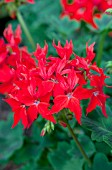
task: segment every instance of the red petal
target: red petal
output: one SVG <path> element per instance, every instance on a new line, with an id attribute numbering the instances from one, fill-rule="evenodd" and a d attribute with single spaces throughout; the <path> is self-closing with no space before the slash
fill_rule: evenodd
<path id="1" fill-rule="evenodd" d="M 52 97 L 52 92 L 48 92 L 45 96 L 39 97 L 41 102 L 49 103 L 50 99 L 51 95 Z"/>
<path id="2" fill-rule="evenodd" d="M 106 100 L 108 97 L 108 96 L 101 94 L 102 95 L 98 95 L 97 98 L 98 98 L 100 102 L 99 106 L 101 107 L 103 115 L 106 117 L 107 117 L 106 108 L 106 104 L 105 106 Z"/>
<path id="3" fill-rule="evenodd" d="M 14 0 L 5 0 L 5 3 L 14 2 Z"/>
<path id="4" fill-rule="evenodd" d="M 41 83 L 38 89 L 38 92 L 40 97 L 44 96 L 48 93 L 52 91 L 55 83 L 51 81 L 42 81 L 42 85 Z"/>
<path id="5" fill-rule="evenodd" d="M 93 90 L 92 89 L 88 89 L 81 87 L 83 86 L 80 86 L 76 87 L 76 88 L 73 93 L 73 96 L 79 99 L 79 100 L 86 99 L 90 98 L 92 96 Z"/>
<path id="6" fill-rule="evenodd" d="M 45 61 L 46 56 L 48 51 L 48 46 L 46 42 L 44 48 L 41 48 L 39 44 L 37 44 L 37 47 L 35 53 L 34 51 L 34 55 L 38 60 L 42 60 Z"/>
<path id="7" fill-rule="evenodd" d="M 19 112 L 21 120 L 24 127 L 25 128 L 29 127 L 28 126 L 28 118 L 27 114 L 26 109 L 25 107 L 21 107 L 19 111 L 20 113 Z"/>
<path id="8" fill-rule="evenodd" d="M 40 102 L 38 105 L 38 112 L 43 116 L 50 114 L 49 113 L 49 109 L 48 111 L 49 104 L 44 102 Z"/>
<path id="9" fill-rule="evenodd" d="M 81 120 L 82 112 L 79 100 L 73 97 L 69 100 L 69 102 L 67 108 L 69 108 L 71 112 L 73 112 L 75 116 L 75 117 L 79 124 L 81 124 Z"/>
<path id="10" fill-rule="evenodd" d="M 66 80 L 62 75 L 58 74 L 57 75 L 57 79 L 62 89 L 67 90 L 68 90 L 69 87 L 67 81 Z"/>
<path id="11" fill-rule="evenodd" d="M 67 96 L 65 95 L 61 95 L 57 96 L 54 100 L 54 105 L 51 110 L 52 113 L 57 113 L 64 108 L 66 108 L 68 104 L 68 100 L 69 101 Z"/>
<path id="12" fill-rule="evenodd" d="M 6 65 L 2 65 L 4 66 L 0 67 L 0 82 L 2 82 L 2 83 L 10 81 L 10 80 L 12 77 L 13 73 L 10 68 Z"/>
<path id="13" fill-rule="evenodd" d="M 16 110 L 14 114 L 14 121 L 12 127 L 13 128 L 18 124 L 21 118 L 20 117 L 19 110 Z"/>
<path id="14" fill-rule="evenodd" d="M 60 42 L 59 40 L 57 47 L 54 41 L 53 42 L 53 46 L 56 50 L 59 56 L 62 58 L 66 57 L 67 61 L 68 60 L 73 52 L 72 49 L 73 51 L 73 46 L 72 41 L 68 42 L 67 40 L 66 43 L 64 47 L 61 46 Z"/>
<path id="15" fill-rule="evenodd" d="M 86 47 L 86 51 L 87 55 L 86 58 L 85 58 L 88 64 L 91 63 L 95 56 L 95 53 L 93 52 L 95 43 L 96 42 L 92 43 L 89 47 L 87 42 Z"/>
<path id="16" fill-rule="evenodd" d="M 70 90 L 73 90 L 74 88 L 77 84 L 79 79 L 76 74 L 76 73 L 73 69 L 69 72 L 67 80 L 69 85 Z"/>
<path id="17" fill-rule="evenodd" d="M 64 95 L 64 90 L 59 83 L 57 83 L 54 85 L 53 92 L 53 97 L 55 97 L 59 95 Z"/>
<path id="18" fill-rule="evenodd" d="M 12 126 L 13 129 L 16 125 L 17 125 L 20 120 L 21 120 L 24 127 L 25 128 L 27 128 L 28 124 L 27 113 L 26 112 L 26 108 L 22 106 L 21 107 L 14 111 L 15 112 L 14 117 L 14 122 Z"/>
<path id="19" fill-rule="evenodd" d="M 7 102 L 12 108 L 12 110 L 16 110 L 20 108 L 21 103 L 18 101 L 12 98 L 6 98 L 8 99 L 4 99 L 6 103 Z"/>
<path id="20" fill-rule="evenodd" d="M 28 127 L 30 127 L 34 120 L 37 119 L 38 113 L 38 108 L 37 107 L 33 105 L 34 106 L 30 106 L 27 110 L 28 122 Z"/>
<path id="21" fill-rule="evenodd" d="M 100 103 L 96 96 L 92 95 L 92 96 L 88 105 L 87 110 L 86 108 L 87 114 L 95 109 L 97 105 L 101 104 Z"/>
<path id="22" fill-rule="evenodd" d="M 59 60 L 58 65 L 56 71 L 56 73 L 61 73 L 61 72 L 64 68 L 66 65 L 66 61 L 67 63 L 66 58 L 65 56 L 63 59 Z"/>
<path id="23" fill-rule="evenodd" d="M 34 4 L 36 2 L 33 0 L 27 0 L 28 3 Z"/>

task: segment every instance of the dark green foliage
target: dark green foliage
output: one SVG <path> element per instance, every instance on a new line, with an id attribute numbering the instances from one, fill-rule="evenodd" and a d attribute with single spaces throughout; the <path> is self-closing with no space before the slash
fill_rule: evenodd
<path id="1" fill-rule="evenodd" d="M 111 125 L 112 119 L 112 112 L 109 106 L 107 108 L 108 118 L 103 117 L 102 114 L 98 108 L 94 111 L 92 113 L 91 118 L 87 117 L 83 117 L 82 120 L 82 122 L 83 126 L 84 126 L 90 130 L 92 131 L 91 139 L 92 137 L 92 139 L 97 141 L 100 142 L 104 141 L 105 142 L 112 148 L 112 123 Z M 92 116 L 93 114 L 93 118 Z"/>
<path id="2" fill-rule="evenodd" d="M 12 116 L 9 116 L 7 121 L 0 121 L 0 162 L 2 163 L 8 160 L 14 153 L 16 151 L 22 147 L 24 138 L 23 134 L 23 130 L 21 126 L 19 124 L 16 128 L 12 129 L 11 130 L 12 120 Z M 10 114 L 12 114 L 11 112 Z"/>

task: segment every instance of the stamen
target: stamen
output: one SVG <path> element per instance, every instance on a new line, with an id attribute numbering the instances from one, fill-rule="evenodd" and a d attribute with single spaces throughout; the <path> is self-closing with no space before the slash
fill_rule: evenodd
<path id="1" fill-rule="evenodd" d="M 73 93 L 68 93 L 67 95 L 68 99 L 71 99 L 73 97 L 72 94 Z"/>
<path id="2" fill-rule="evenodd" d="M 95 91 L 97 92 L 93 92 L 94 96 L 98 96 L 99 95 L 99 91 Z"/>
<path id="3" fill-rule="evenodd" d="M 40 101 L 35 100 L 34 105 L 37 105 L 41 102 Z"/>

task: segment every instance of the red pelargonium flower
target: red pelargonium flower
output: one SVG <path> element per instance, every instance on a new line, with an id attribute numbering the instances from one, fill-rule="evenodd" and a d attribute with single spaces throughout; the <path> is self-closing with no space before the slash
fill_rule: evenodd
<path id="1" fill-rule="evenodd" d="M 11 79 L 13 75 L 14 74 L 12 69 L 11 69 L 6 65 L 4 63 L 4 65 L 0 67 L 0 83 L 2 83 L 9 82 Z"/>
<path id="2" fill-rule="evenodd" d="M 21 29 L 19 24 L 17 28 L 14 33 L 12 30 L 12 26 L 10 23 L 6 29 L 5 28 L 3 35 L 4 33 L 4 36 L 8 42 L 9 43 L 12 45 L 19 45 L 21 41 Z"/>
<path id="3" fill-rule="evenodd" d="M 3 39 L 0 39 L 0 67 L 2 65 L 5 60 L 7 56 L 8 51 L 6 49 L 6 45 Z"/>
<path id="4" fill-rule="evenodd" d="M 97 67 L 96 63 L 92 63 L 95 56 L 94 49 L 94 43 L 89 46 L 87 42 L 86 47 L 86 57 L 84 58 L 77 55 L 73 53 L 73 46 L 72 41 L 66 41 L 64 48 L 59 41 L 57 46 L 53 41 L 53 46 L 56 50 L 58 57 L 51 56 L 47 56 L 48 48 L 47 42 L 42 49 L 38 43 L 36 50 L 32 54 L 28 53 L 27 48 L 25 47 L 20 48 L 19 45 L 21 41 L 21 30 L 19 25 L 14 33 L 10 24 L 4 31 L 4 35 L 7 41 L 7 44 L 0 38 L 0 93 L 7 94 L 5 101 L 11 106 L 14 113 L 14 122 L 12 127 L 15 127 L 20 120 L 25 128 L 28 128 L 39 115 L 43 118 L 52 122 L 56 124 L 55 116 L 57 116 L 58 112 L 62 112 L 62 115 L 64 109 L 69 109 L 74 115 L 79 124 L 81 124 L 82 109 L 81 104 L 82 99 L 89 99 L 90 101 L 88 105 L 86 110 L 87 114 L 93 110 L 98 106 L 100 107 L 104 116 L 107 116 L 105 104 L 106 100 L 108 96 L 103 92 L 103 87 L 106 85 L 104 81 L 107 77 L 104 73 L 102 69 Z M 74 54 L 74 58 L 70 58 L 72 54 Z M 59 120 L 60 124 L 62 124 L 63 120 Z M 90 86 L 87 89 L 86 84 Z"/>
<path id="5" fill-rule="evenodd" d="M 66 108 L 70 109 L 70 111 L 74 113 L 75 116 L 77 121 L 80 123 L 81 123 L 81 119 L 82 113 L 80 104 L 80 100 L 83 99 L 87 98 L 88 94 L 89 93 L 84 93 L 84 91 L 85 89 L 79 85 L 80 86 L 77 86 L 78 84 L 79 79 L 78 78 L 76 74 L 75 70 L 71 69 L 67 77 L 62 77 L 61 75 L 57 75 L 59 76 L 58 79 L 60 82 L 60 84 L 64 91 L 64 94 L 61 94 L 61 93 L 57 95 L 54 99 L 54 105 L 51 110 L 52 113 L 57 113 L 64 108 Z"/>
<path id="6" fill-rule="evenodd" d="M 112 7 L 112 2 L 109 0 L 88 0 L 90 1 L 86 0 L 73 0 L 73 2 L 71 3 L 68 2 L 68 0 L 61 0 L 62 8 L 63 6 L 63 11 L 61 15 L 61 17 L 66 16 L 64 15 L 68 15 L 70 19 L 74 19 L 78 21 L 81 21 L 82 20 L 88 23 L 94 27 L 95 29 L 98 28 L 95 22 L 94 23 L 94 18 L 96 17 L 100 18 L 101 16 L 100 10 L 101 11 L 103 12 L 107 9 Z M 98 12 L 96 14 L 96 9 L 100 11 Z"/>
<path id="7" fill-rule="evenodd" d="M 87 108 L 87 113 L 88 113 L 95 109 L 97 107 L 95 106 L 100 106 L 102 110 L 102 114 L 103 112 L 104 116 L 107 116 L 106 111 L 105 105 L 106 99 L 110 96 L 105 95 L 103 91 L 103 87 L 106 85 L 104 81 L 105 81 L 106 78 L 110 78 L 107 76 L 105 76 L 102 69 L 100 69 L 100 74 L 101 72 L 100 76 L 98 75 L 91 75 L 90 78 L 90 85 L 94 87 L 95 88 L 91 89 L 90 100 L 89 104 Z"/>
<path id="8" fill-rule="evenodd" d="M 34 4 L 36 2 L 33 0 L 25 0 L 29 3 Z"/>
<path id="9" fill-rule="evenodd" d="M 97 5 L 98 10 L 103 12 L 107 9 L 112 7 L 112 0 L 93 0 L 93 3 L 96 7 Z"/>
<path id="10" fill-rule="evenodd" d="M 67 40 L 66 43 L 64 47 L 61 46 L 60 42 L 59 40 L 57 47 L 54 41 L 53 42 L 53 46 L 56 50 L 59 56 L 62 58 L 66 57 L 66 59 L 69 59 L 73 52 L 73 45 L 72 41 L 68 42 Z"/>
<path id="11" fill-rule="evenodd" d="M 16 0 L 4 0 L 6 4 L 7 3 L 14 2 Z"/>

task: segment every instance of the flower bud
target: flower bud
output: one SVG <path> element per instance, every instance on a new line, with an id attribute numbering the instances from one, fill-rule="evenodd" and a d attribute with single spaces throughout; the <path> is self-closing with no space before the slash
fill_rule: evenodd
<path id="1" fill-rule="evenodd" d="M 73 115 L 71 114 L 67 114 L 67 118 L 68 120 L 72 120 L 73 119 Z"/>
<path id="2" fill-rule="evenodd" d="M 106 10 L 105 13 L 108 15 L 112 15 L 112 8 L 110 8 Z"/>
<path id="3" fill-rule="evenodd" d="M 46 132 L 46 129 L 42 129 L 40 136 L 44 136 Z"/>

